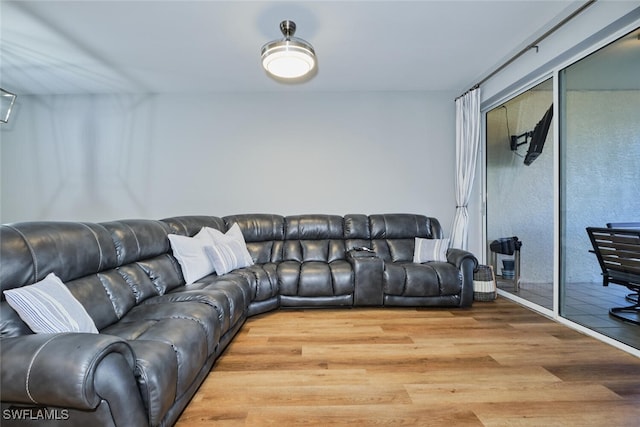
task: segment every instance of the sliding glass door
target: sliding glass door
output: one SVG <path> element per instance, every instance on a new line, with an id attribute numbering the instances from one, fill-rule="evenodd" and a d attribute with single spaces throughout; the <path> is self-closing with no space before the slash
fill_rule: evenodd
<path id="1" fill-rule="evenodd" d="M 618 285 L 602 286 L 601 272 L 585 229 L 590 226 L 605 227 L 607 223 L 626 222 L 640 222 L 640 30 L 636 30 L 564 69 L 559 72 L 560 188 L 560 315 L 572 321 L 636 348 L 640 348 L 640 327 L 609 316 L 607 311 L 614 306 L 631 304 L 624 300 L 629 291 Z"/>
<path id="2" fill-rule="evenodd" d="M 489 111 L 486 115 L 486 143 L 487 231 L 489 262 L 494 265 L 498 288 L 518 297 L 551 310 L 553 309 L 554 231 L 554 144 L 552 125 L 553 82 L 550 78 Z"/>
<path id="3" fill-rule="evenodd" d="M 608 315 L 611 307 L 631 305 L 637 296 L 621 285 L 603 286 L 602 274 L 586 231 L 589 226 L 604 227 L 612 223 L 640 223 L 640 27 L 564 68 L 555 70 L 554 76 L 521 92 L 486 112 L 486 215 L 487 263 L 494 264 L 498 285 L 504 295 L 526 303 L 544 312 L 564 318 L 629 346 L 640 349 L 640 326 Z M 491 245 L 497 243 L 508 244 L 515 236 L 521 246 L 517 256 L 500 253 L 509 246 Z M 520 267 L 510 272 L 501 261 L 520 258 Z"/>

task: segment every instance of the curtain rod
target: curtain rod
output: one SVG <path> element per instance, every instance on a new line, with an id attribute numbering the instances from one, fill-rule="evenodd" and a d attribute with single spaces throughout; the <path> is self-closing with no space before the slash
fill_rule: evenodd
<path id="1" fill-rule="evenodd" d="M 528 51 L 534 48 L 538 51 L 538 43 L 545 39 L 576 16 L 595 3 L 598 0 L 589 0 L 573 12 L 558 23 L 520 51 L 485 77 L 471 88 L 455 99 L 457 99 L 478 88 L 485 82 L 508 66 Z"/>

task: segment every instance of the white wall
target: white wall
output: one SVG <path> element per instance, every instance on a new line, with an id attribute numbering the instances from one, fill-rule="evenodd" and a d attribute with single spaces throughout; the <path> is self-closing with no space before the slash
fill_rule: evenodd
<path id="1" fill-rule="evenodd" d="M 31 220 L 69 220 L 100 221 L 127 218 L 157 218 L 187 214 L 227 215 L 236 213 L 265 212 L 282 214 L 313 213 L 345 214 L 350 213 L 412 212 L 438 217 L 448 235 L 455 210 L 454 183 L 455 153 L 455 92 L 386 92 L 344 93 L 282 93 L 131 96 L 21 96 L 11 124 L 1 129 L 1 219 L 3 223 Z"/>

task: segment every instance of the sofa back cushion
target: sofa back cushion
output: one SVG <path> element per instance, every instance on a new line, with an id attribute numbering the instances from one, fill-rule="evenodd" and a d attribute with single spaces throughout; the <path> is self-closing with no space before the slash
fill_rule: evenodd
<path id="1" fill-rule="evenodd" d="M 343 224 L 345 244 L 345 249 L 350 250 L 356 247 L 364 247 L 371 248 L 371 236 L 368 216 L 361 214 L 349 214 L 344 216 L 343 220 Z"/>
<path id="2" fill-rule="evenodd" d="M 167 237 L 171 229 L 163 222 L 154 220 L 134 219 L 100 223 L 100 225 L 107 229 L 111 235 L 116 250 L 118 266 L 125 265 L 139 260 L 153 257 L 168 252 L 170 246 Z"/>
<path id="3" fill-rule="evenodd" d="M 135 263 L 142 268 L 149 278 L 160 295 L 162 295 L 175 288 L 184 284 L 181 269 L 175 257 L 168 253 L 147 259 L 138 261 Z"/>
<path id="4" fill-rule="evenodd" d="M 237 215 L 226 216 L 223 218 L 227 230 L 237 223 L 242 233 L 248 250 L 254 262 L 258 264 L 262 264 L 281 261 L 284 236 L 284 224 L 285 220 L 283 216 L 268 214 L 243 214 Z"/>
<path id="5" fill-rule="evenodd" d="M 198 216 L 194 215 L 192 216 L 179 216 L 162 219 L 161 221 L 169 226 L 169 233 L 192 237 L 198 233 L 204 226 L 214 228 L 220 231 L 225 232 L 227 229 L 222 218 L 211 216 Z"/>
<path id="6" fill-rule="evenodd" d="M 155 257 L 128 264 L 120 267 L 89 275 L 67 282 L 66 285 L 85 308 L 94 321 L 96 327 L 100 330 L 116 322 L 125 315 L 134 307 L 143 301 L 153 296 L 162 295 L 172 289 L 184 284 L 180 270 L 174 257 L 168 254 L 163 254 Z"/>
<path id="7" fill-rule="evenodd" d="M 110 325 L 115 322 L 134 306 L 135 302 L 135 298 L 128 288 L 123 278 L 114 269 L 101 273 L 88 275 L 65 283 L 72 293 L 85 308 L 88 313 L 93 320 L 98 330 Z"/>
<path id="8" fill-rule="evenodd" d="M 413 261 L 415 242 L 415 237 L 426 238 L 442 238 L 443 233 L 440 225 L 437 219 L 423 215 L 409 214 L 381 214 L 369 216 L 372 245 L 378 256 L 386 261 L 401 262 L 409 262 Z"/>
<path id="9" fill-rule="evenodd" d="M 310 261 L 317 261 L 330 262 L 341 259 L 345 259 L 345 247 L 343 221 L 342 216 L 328 215 L 298 215 L 285 217 L 285 238 L 283 254 L 283 259 L 301 262 Z"/>
<path id="10" fill-rule="evenodd" d="M 54 273 L 64 282 L 109 268 L 117 266 L 116 250 L 110 234 L 106 229 L 98 224 L 71 222 L 38 221 L 3 225 L 0 229 L 0 286 L 2 290 L 28 285 L 40 281 L 50 273 Z"/>

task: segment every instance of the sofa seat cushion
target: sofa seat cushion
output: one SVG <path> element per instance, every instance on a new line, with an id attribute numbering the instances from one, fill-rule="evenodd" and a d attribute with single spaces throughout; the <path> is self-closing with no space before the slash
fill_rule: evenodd
<path id="1" fill-rule="evenodd" d="M 215 306 L 218 311 L 222 310 L 221 315 L 221 326 L 223 335 L 237 324 L 237 322 L 242 321 L 246 318 L 247 310 L 251 300 L 251 290 L 249 284 L 245 278 L 241 276 L 228 274 L 223 276 L 209 276 L 196 283 L 181 288 L 175 292 L 170 293 L 164 296 L 173 299 L 179 296 L 189 296 L 189 298 L 195 298 L 200 301 Z"/>
<path id="2" fill-rule="evenodd" d="M 155 298 L 145 301 L 145 305 L 157 304 L 180 303 L 188 302 L 205 304 L 213 308 L 217 315 L 220 328 L 220 337 L 230 329 L 230 316 L 231 308 L 227 297 L 223 292 L 208 291 L 204 291 L 198 288 L 194 289 L 186 289 L 183 287 L 174 292 Z"/>
<path id="3" fill-rule="evenodd" d="M 444 262 L 430 262 L 421 264 L 410 262 L 386 262 L 384 268 L 384 279 L 383 290 L 385 295 L 413 297 L 434 297 L 460 294 L 462 287 L 462 278 L 458 269 L 452 264 Z"/>
<path id="4" fill-rule="evenodd" d="M 341 296 L 353 294 L 354 288 L 353 270 L 351 264 L 345 260 L 337 260 L 328 263 L 323 261 L 307 261 L 303 262 L 293 261 L 285 261 L 278 265 L 278 275 L 280 279 L 280 295 L 285 296 L 314 297 L 324 297 Z"/>
<path id="5" fill-rule="evenodd" d="M 239 319 L 243 319 L 243 310 L 238 310 L 237 307 L 241 307 L 244 302 L 243 293 L 237 291 L 235 292 L 212 288 L 207 290 L 202 282 L 194 285 L 184 286 L 162 296 L 152 298 L 144 302 L 144 305 L 169 304 L 178 303 L 194 303 L 203 304 L 213 309 L 217 316 L 219 328 L 219 334 L 218 338 L 230 330 Z"/>
<path id="6" fill-rule="evenodd" d="M 150 324 L 154 325 L 161 321 L 168 319 L 180 319 L 189 320 L 193 326 L 198 326 L 202 331 L 205 338 L 204 344 L 208 356 L 215 353 L 216 347 L 222 334 L 222 328 L 219 321 L 217 309 L 209 305 L 191 301 L 178 304 L 171 303 L 144 304 L 134 308 L 118 322 L 100 331 L 100 332 L 119 336 L 124 339 L 131 340 L 139 339 L 149 328 L 143 324 Z"/>
<path id="7" fill-rule="evenodd" d="M 169 345 L 173 350 L 177 375 L 176 386 L 176 399 L 180 397 L 190 386 L 209 356 L 216 351 L 220 336 L 220 329 L 217 312 L 212 306 L 195 302 L 146 304 L 134 308 L 118 322 L 101 331 L 101 333 L 115 335 L 131 342 L 140 340 L 145 341 L 152 341 Z M 147 375 L 153 377 L 153 373 Z"/>

